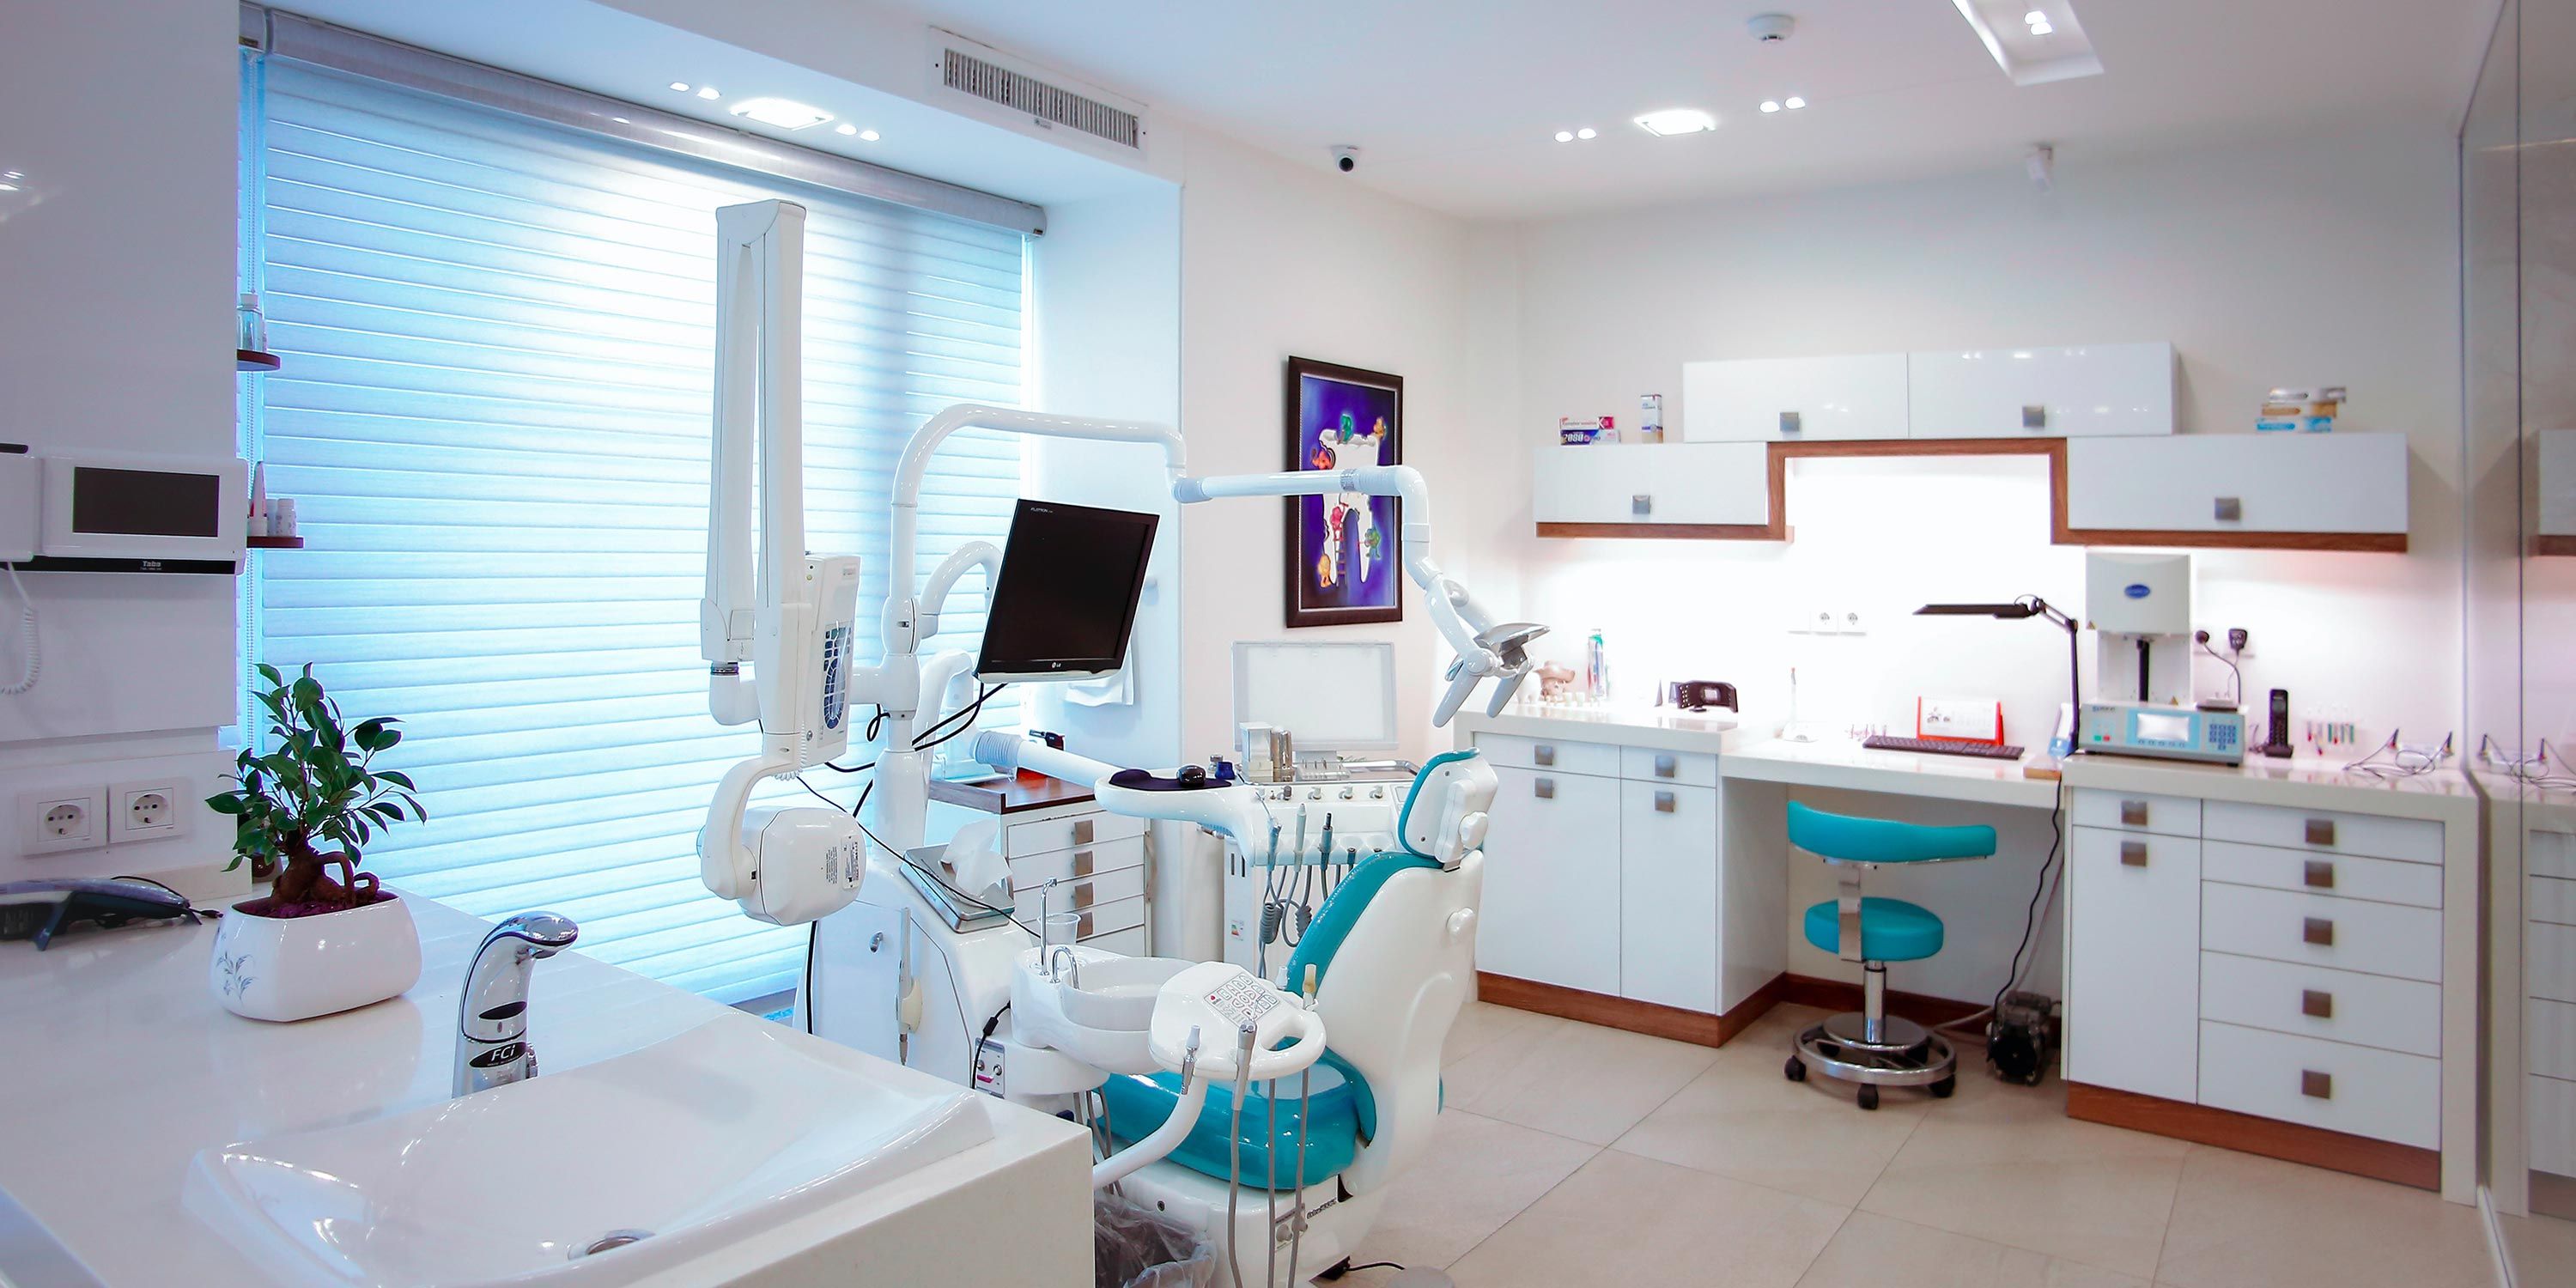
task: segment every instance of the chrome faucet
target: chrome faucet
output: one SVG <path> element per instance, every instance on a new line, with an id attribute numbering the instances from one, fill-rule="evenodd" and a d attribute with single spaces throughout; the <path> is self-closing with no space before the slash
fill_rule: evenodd
<path id="1" fill-rule="evenodd" d="M 551 956 L 574 943 L 579 931 L 573 920 L 547 911 L 513 914 L 490 930 L 471 960 L 460 1005 L 452 1094 L 461 1096 L 535 1076 L 538 1068 L 532 1045 L 527 1041 L 525 1016 L 531 962 Z"/>

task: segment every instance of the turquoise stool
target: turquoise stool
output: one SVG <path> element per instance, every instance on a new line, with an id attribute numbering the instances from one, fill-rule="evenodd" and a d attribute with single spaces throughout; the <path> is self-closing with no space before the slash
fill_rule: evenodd
<path id="1" fill-rule="evenodd" d="M 1955 1091 L 1955 1054 L 1946 1039 L 1909 1020 L 1885 1014 L 1886 964 L 1929 958 L 1942 948 L 1945 927 L 1933 912 L 1904 900 L 1861 896 L 1860 872 L 1884 864 L 1911 864 L 1991 857 L 1996 848 L 1996 832 L 1989 826 L 1938 827 L 1827 814 L 1793 801 L 1787 806 L 1787 833 L 1792 845 L 1815 854 L 1840 870 L 1840 897 L 1812 905 L 1802 918 L 1806 940 L 1818 949 L 1863 965 L 1864 1010 L 1835 1015 L 1800 1032 L 1784 1072 L 1791 1081 L 1804 1081 L 1810 1069 L 1858 1084 L 1857 1102 L 1864 1111 L 1877 1109 L 1881 1086 L 1922 1086 L 1941 1099 Z"/>

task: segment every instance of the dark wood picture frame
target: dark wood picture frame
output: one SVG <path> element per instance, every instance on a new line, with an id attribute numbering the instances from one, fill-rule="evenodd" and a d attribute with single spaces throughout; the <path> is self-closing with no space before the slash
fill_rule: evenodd
<path id="1" fill-rule="evenodd" d="M 1403 619 L 1404 578 L 1401 560 L 1401 502 L 1393 498 L 1367 498 L 1358 509 L 1375 535 L 1374 553 L 1367 552 L 1367 530 L 1346 533 L 1336 542 L 1329 518 L 1335 497 L 1287 497 L 1285 507 L 1285 625 L 1289 628 L 1399 622 Z M 1403 378 L 1396 375 L 1293 356 L 1286 361 L 1284 393 L 1286 468 L 1294 473 L 1317 469 L 1316 454 L 1327 449 L 1308 431 L 1309 411 L 1315 412 L 1317 426 L 1338 425 L 1355 409 L 1382 413 L 1386 428 L 1374 464 L 1397 464 L 1402 462 Z M 1362 571 L 1355 576 L 1336 573 L 1339 591 L 1320 584 L 1326 567 L 1347 568 L 1355 564 Z M 1347 423 L 1364 438 L 1375 431 L 1374 417 L 1368 426 Z M 1309 389 L 1308 380 L 1339 388 Z M 1347 602 L 1357 592 L 1370 602 Z"/>

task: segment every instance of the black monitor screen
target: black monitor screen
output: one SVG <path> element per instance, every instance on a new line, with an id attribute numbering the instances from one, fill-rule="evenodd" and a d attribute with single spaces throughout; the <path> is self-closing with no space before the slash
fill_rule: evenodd
<path id="1" fill-rule="evenodd" d="M 1158 523 L 1158 515 L 1023 499 L 1017 505 L 984 634 L 978 674 L 988 677 L 1112 672 L 1123 666 Z"/>
<path id="2" fill-rule="evenodd" d="M 81 466 L 73 470 L 71 527 L 77 533 L 214 538 L 221 532 L 220 476 L 210 473 L 187 473 Z"/>

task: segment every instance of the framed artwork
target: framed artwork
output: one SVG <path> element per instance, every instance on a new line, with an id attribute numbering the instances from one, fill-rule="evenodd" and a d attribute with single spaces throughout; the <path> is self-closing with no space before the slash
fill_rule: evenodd
<path id="1" fill-rule="evenodd" d="M 1402 621 L 1399 502 L 1395 498 L 1335 493 L 1288 498 L 1286 626 L 1290 628 Z M 1286 367 L 1286 417 L 1288 469 L 1330 471 L 1357 465 L 1401 463 L 1403 381 L 1400 377 L 1291 356 Z"/>

